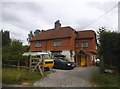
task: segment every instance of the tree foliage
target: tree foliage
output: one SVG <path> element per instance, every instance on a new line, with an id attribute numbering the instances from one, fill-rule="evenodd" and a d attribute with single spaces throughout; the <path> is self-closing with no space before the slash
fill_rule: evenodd
<path id="1" fill-rule="evenodd" d="M 25 51 L 29 51 L 29 46 L 25 45 L 26 46 L 23 46 L 21 41 L 16 39 L 11 40 L 9 36 L 10 33 L 8 31 L 4 31 L 4 33 L 1 29 L 2 37 L 2 45 L 3 43 L 2 48 L 2 59 L 3 65 L 5 61 L 9 62 L 9 60 L 13 60 L 17 61 L 18 60 L 23 59 L 22 55 Z"/>
<path id="2" fill-rule="evenodd" d="M 37 28 L 34 32 L 34 35 L 36 35 L 40 33 L 41 31 L 38 29 Z"/>
<path id="3" fill-rule="evenodd" d="M 29 42 L 32 38 L 34 36 L 32 31 L 31 30 L 29 34 L 28 35 L 28 39 L 27 37 L 28 44 Z"/>
<path id="4" fill-rule="evenodd" d="M 11 41 L 10 38 L 10 32 L 9 31 L 5 31 L 1 30 L 2 38 L 2 46 L 9 46 Z"/>
<path id="5" fill-rule="evenodd" d="M 99 35 L 100 39 L 99 37 L 100 46 L 99 44 L 98 56 L 99 55 L 101 59 L 101 61 L 103 64 L 104 68 L 109 68 L 114 67 L 118 69 L 120 69 L 119 65 L 118 64 L 120 60 L 119 61 L 120 51 L 120 40 L 119 42 L 120 38 L 120 33 L 108 31 L 104 31 L 100 34 Z"/>
<path id="6" fill-rule="evenodd" d="M 22 43 L 21 41 L 14 39 L 16 40 L 12 40 L 11 43 L 11 53 L 12 59 L 16 60 L 20 60 L 22 56 L 23 51 L 24 52 L 23 48 Z"/>
<path id="7" fill-rule="evenodd" d="M 37 29 L 33 32 L 34 31 L 30 31 L 29 35 L 28 33 L 28 39 L 27 37 L 28 44 L 32 38 L 36 35 L 45 31 L 46 30 L 41 30 Z"/>

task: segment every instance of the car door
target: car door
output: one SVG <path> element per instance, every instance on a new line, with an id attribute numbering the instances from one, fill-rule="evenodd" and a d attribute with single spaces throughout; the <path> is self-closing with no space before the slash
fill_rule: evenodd
<path id="1" fill-rule="evenodd" d="M 61 61 L 59 59 L 55 59 L 54 67 L 57 68 L 61 68 Z"/>

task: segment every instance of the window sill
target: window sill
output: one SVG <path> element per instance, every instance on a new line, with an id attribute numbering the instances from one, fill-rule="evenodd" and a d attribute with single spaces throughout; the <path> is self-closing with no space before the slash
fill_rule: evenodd
<path id="1" fill-rule="evenodd" d="M 52 46 L 55 47 L 63 47 L 61 46 Z"/>
<path id="2" fill-rule="evenodd" d="M 37 48 L 43 48 L 41 47 L 34 47 Z"/>

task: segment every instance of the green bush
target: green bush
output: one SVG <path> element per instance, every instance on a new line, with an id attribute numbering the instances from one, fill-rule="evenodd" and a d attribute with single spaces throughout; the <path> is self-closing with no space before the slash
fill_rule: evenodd
<path id="1" fill-rule="evenodd" d="M 3 84 L 22 84 L 23 82 L 27 82 L 31 84 L 38 80 L 42 78 L 39 72 L 38 71 L 32 72 L 28 72 L 30 71 L 26 69 L 22 69 L 18 70 L 15 68 L 3 68 L 2 73 L 2 80 Z"/>

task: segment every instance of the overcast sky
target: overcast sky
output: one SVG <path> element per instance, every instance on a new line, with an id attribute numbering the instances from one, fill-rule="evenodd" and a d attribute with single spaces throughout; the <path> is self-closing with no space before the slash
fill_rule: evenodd
<path id="1" fill-rule="evenodd" d="M 33 0 L 26 0 L 26 2 L 23 0 L 3 0 L 5 1 L 1 1 L 0 5 L 1 9 L 0 14 L 1 19 L 0 20 L 0 27 L 3 27 L 0 29 L 9 30 L 10 32 L 10 37 L 13 39 L 17 39 L 21 40 L 24 44 L 27 44 L 27 40 L 26 39 L 30 31 L 35 31 L 36 29 L 45 30 L 49 29 L 54 28 L 54 23 L 56 20 L 60 20 L 61 24 L 61 26 L 70 26 L 76 30 L 80 31 L 81 30 L 88 29 L 98 30 L 98 28 L 103 26 L 110 30 L 115 31 L 119 30 L 118 29 L 118 8 L 119 7 L 115 7 L 117 5 L 119 0 L 76 0 Z M 111 11 L 109 13 L 105 14 L 105 13 L 109 11 Z M 112 10 L 111 10 L 114 6 L 115 8 Z M 100 17 L 102 17 L 98 20 L 96 20 Z"/>

